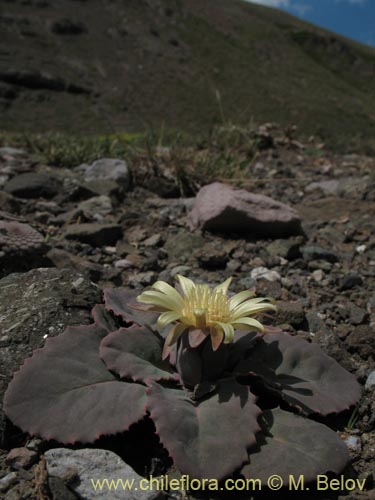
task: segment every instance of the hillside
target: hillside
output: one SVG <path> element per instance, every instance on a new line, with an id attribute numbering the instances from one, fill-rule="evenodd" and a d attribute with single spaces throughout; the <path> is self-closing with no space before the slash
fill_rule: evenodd
<path id="1" fill-rule="evenodd" d="M 283 12 L 236 0 L 60 0 L 0 0 L 0 28 L 2 40 L 0 50 L 0 129 L 12 131 L 65 131 L 87 134 L 121 131 L 137 131 L 165 126 L 192 132 L 207 132 L 214 124 L 223 120 L 241 123 L 273 121 L 283 124 L 296 124 L 307 134 L 320 134 L 323 138 L 347 147 L 371 145 L 375 132 L 375 50 L 303 22 Z"/>

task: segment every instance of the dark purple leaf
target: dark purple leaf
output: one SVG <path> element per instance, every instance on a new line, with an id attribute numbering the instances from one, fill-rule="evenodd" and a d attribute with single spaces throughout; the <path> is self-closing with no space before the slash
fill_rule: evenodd
<path id="1" fill-rule="evenodd" d="M 317 475 L 329 472 L 339 474 L 348 463 L 349 457 L 346 446 L 336 433 L 324 425 L 279 409 L 265 411 L 260 418 L 265 434 L 258 434 L 258 446 L 249 453 L 250 463 L 244 466 L 241 473 L 245 478 L 253 478 L 260 479 L 265 485 L 270 476 L 275 474 L 281 477 L 287 488 L 289 484 L 290 476 L 294 477 L 297 482 L 301 475 L 305 483 L 316 480 Z"/>
<path id="2" fill-rule="evenodd" d="M 262 411 L 255 405 L 255 396 L 251 394 L 248 387 L 238 384 L 234 379 L 227 379 L 219 382 L 217 392 L 208 399 L 195 404 L 183 390 L 164 388 L 157 384 L 153 384 L 147 391 L 148 395 L 147 407 L 150 412 L 160 438 L 172 457 L 177 468 L 183 473 L 195 478 L 204 478 L 221 479 L 227 476 L 248 461 L 247 449 L 256 443 L 255 435 L 260 429 L 257 418 Z"/>
<path id="3" fill-rule="evenodd" d="M 112 311 L 116 316 L 120 316 L 126 323 L 135 323 L 141 326 L 147 325 L 154 328 L 159 315 L 158 313 L 139 310 L 130 306 L 132 305 L 137 306 L 136 295 L 126 288 L 108 288 L 104 290 L 104 301 L 107 309 Z"/>
<path id="4" fill-rule="evenodd" d="M 107 332 L 112 332 L 117 330 L 118 326 L 114 318 L 108 310 L 106 310 L 105 306 L 97 303 L 92 310 L 92 314 L 94 321 L 96 325 L 107 330 Z"/>
<path id="5" fill-rule="evenodd" d="M 162 362 L 162 342 L 148 328 L 143 327 L 134 326 L 130 328 L 122 328 L 110 334 L 104 338 L 100 346 L 100 356 L 110 370 L 115 372 L 122 378 L 128 378 L 148 384 L 153 381 L 162 380 L 179 380 L 178 374 L 171 372 L 171 368 L 168 362 Z"/>
<path id="6" fill-rule="evenodd" d="M 119 381 L 110 373 L 98 354 L 100 344 L 107 331 L 94 324 L 89 326 L 70 327 L 60 336 L 48 339 L 44 348 L 36 350 L 31 358 L 27 359 L 10 384 L 4 397 L 4 409 L 7 416 L 18 426 L 32 435 L 38 435 L 45 439 L 54 439 L 63 443 L 92 442 L 102 435 L 125 431 L 145 415 L 145 388 L 141 385 Z"/>
<path id="7" fill-rule="evenodd" d="M 266 334 L 259 340 L 246 359 L 239 362 L 234 371 L 240 375 L 252 374 L 258 376 L 263 383 L 264 387 L 280 397 L 289 404 L 307 414 L 317 413 L 324 415 L 341 412 L 356 404 L 361 395 L 361 389 L 354 376 L 349 373 L 334 360 L 328 356 L 315 344 L 311 344 L 298 337 L 293 337 L 285 333 L 278 334 Z"/>

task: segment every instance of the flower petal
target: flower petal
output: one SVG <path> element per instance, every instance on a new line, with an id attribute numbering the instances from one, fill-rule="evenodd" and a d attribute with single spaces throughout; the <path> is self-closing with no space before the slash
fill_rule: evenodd
<path id="1" fill-rule="evenodd" d="M 222 283 L 218 285 L 213 289 L 213 293 L 222 292 L 225 296 L 227 293 L 227 291 L 230 284 L 232 280 L 232 277 L 230 277 Z"/>
<path id="2" fill-rule="evenodd" d="M 230 309 L 232 310 L 244 301 L 254 296 L 254 292 L 250 290 L 247 290 L 240 292 L 231 297 L 229 301 Z"/>
<path id="3" fill-rule="evenodd" d="M 276 311 L 277 309 L 275 305 L 268 303 L 250 304 L 247 302 L 245 302 L 239 306 L 233 311 L 231 312 L 230 317 L 230 321 L 232 322 L 238 319 L 238 318 L 256 314 L 269 310 Z"/>
<path id="4" fill-rule="evenodd" d="M 178 313 L 181 309 L 175 301 L 165 294 L 160 291 L 156 290 L 147 290 L 141 294 L 137 297 L 137 301 L 152 305 L 164 307 L 167 310 L 172 310 Z"/>
<path id="5" fill-rule="evenodd" d="M 179 274 L 176 275 L 178 276 L 176 276 L 178 280 L 182 290 L 185 296 L 189 295 L 190 292 L 196 288 L 196 286 L 194 282 L 188 278 L 185 277 Z"/>
<path id="6" fill-rule="evenodd" d="M 171 346 L 175 343 L 185 330 L 189 328 L 189 326 L 181 323 L 178 323 L 171 328 L 166 338 L 165 343 L 166 345 Z"/>
<path id="7" fill-rule="evenodd" d="M 183 299 L 176 289 L 167 283 L 163 281 L 157 281 L 156 283 L 152 285 L 153 288 L 162 292 L 175 302 L 177 307 L 182 308 L 184 307 L 184 304 Z"/>
<path id="8" fill-rule="evenodd" d="M 232 322 L 232 326 L 235 328 L 247 330 L 251 330 L 253 329 L 258 331 L 262 333 L 264 331 L 264 327 L 260 322 L 253 318 L 244 317 L 240 317 L 239 319 L 234 322 Z"/>
<path id="9" fill-rule="evenodd" d="M 213 327 L 211 327 L 210 335 L 212 348 L 214 352 L 217 351 L 222 343 L 224 337 L 224 333 L 222 329 L 217 329 Z"/>
<path id="10" fill-rule="evenodd" d="M 224 342 L 225 344 L 230 343 L 233 341 L 234 335 L 234 329 L 232 325 L 232 324 L 221 322 L 216 322 L 214 325 L 215 328 L 220 327 L 224 333 Z"/>
<path id="11" fill-rule="evenodd" d="M 168 312 L 163 312 L 159 317 L 157 321 L 157 325 L 159 328 L 163 328 L 167 325 L 178 319 L 180 319 L 180 314 L 174 311 L 166 311 Z"/>
<path id="12" fill-rule="evenodd" d="M 191 329 L 188 336 L 189 338 L 189 344 L 191 348 L 195 348 L 199 346 L 207 337 L 207 333 L 200 329 Z"/>

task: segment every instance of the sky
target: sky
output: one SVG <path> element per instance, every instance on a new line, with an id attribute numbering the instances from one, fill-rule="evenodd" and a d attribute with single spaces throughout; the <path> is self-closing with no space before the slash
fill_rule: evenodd
<path id="1" fill-rule="evenodd" d="M 375 46 L 375 0 L 246 0 L 259 4 L 284 10 L 307 21 L 343 35 L 368 45 Z"/>

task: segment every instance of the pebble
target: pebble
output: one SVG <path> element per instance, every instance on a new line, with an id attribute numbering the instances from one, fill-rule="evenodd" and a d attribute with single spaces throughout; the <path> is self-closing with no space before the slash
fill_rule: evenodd
<path id="1" fill-rule="evenodd" d="M 349 451 L 357 453 L 360 453 L 362 449 L 362 446 L 360 437 L 356 436 L 348 436 L 348 437 L 344 439 L 344 441 Z"/>
<path id="2" fill-rule="evenodd" d="M 33 464 L 37 462 L 38 458 L 38 454 L 34 451 L 30 450 L 24 446 L 19 448 L 14 448 L 7 454 L 6 459 L 6 463 L 12 467 L 16 469 L 22 468 L 26 469 L 30 468 Z"/>
<path id="3" fill-rule="evenodd" d="M 318 269 L 314 271 L 313 271 L 312 275 L 313 279 L 317 282 L 321 282 L 323 280 L 324 276 L 324 271 L 322 269 Z"/>
<path id="4" fill-rule="evenodd" d="M 340 288 L 343 291 L 348 290 L 354 288 L 355 286 L 362 285 L 363 281 L 362 277 L 358 274 L 356 273 L 352 273 L 345 276 L 344 277 L 341 281 Z"/>
<path id="5" fill-rule="evenodd" d="M 92 480 L 102 480 L 105 478 L 117 480 L 118 479 L 128 480 L 130 482 L 134 481 L 134 490 L 127 490 L 124 495 L 122 488 L 110 491 L 110 496 L 111 500 L 150 500 L 155 500 L 162 497 L 163 493 L 152 489 L 145 491 L 139 488 L 140 481 L 144 478 L 139 475 L 117 455 L 113 452 L 101 449 L 91 449 L 71 450 L 63 448 L 48 450 L 45 454 L 47 471 L 50 477 L 56 477 L 64 481 L 72 475 L 73 470 L 78 480 L 72 481 L 69 485 L 72 490 L 81 498 L 89 500 L 103 499 L 109 499 L 108 491 L 93 488 Z"/>
<path id="6" fill-rule="evenodd" d="M 253 280 L 264 279 L 274 282 L 275 281 L 281 281 L 281 277 L 279 273 L 277 271 L 271 270 L 265 267 L 257 267 L 252 270 L 250 275 Z"/>
<path id="7" fill-rule="evenodd" d="M 375 390 L 375 370 L 369 374 L 365 383 L 365 387 L 366 389 L 370 389 Z"/>
<path id="8" fill-rule="evenodd" d="M 0 492 L 4 492 L 8 490 L 10 487 L 16 483 L 18 479 L 17 477 L 17 473 L 15 472 L 11 472 L 3 476 L 0 480 Z"/>

